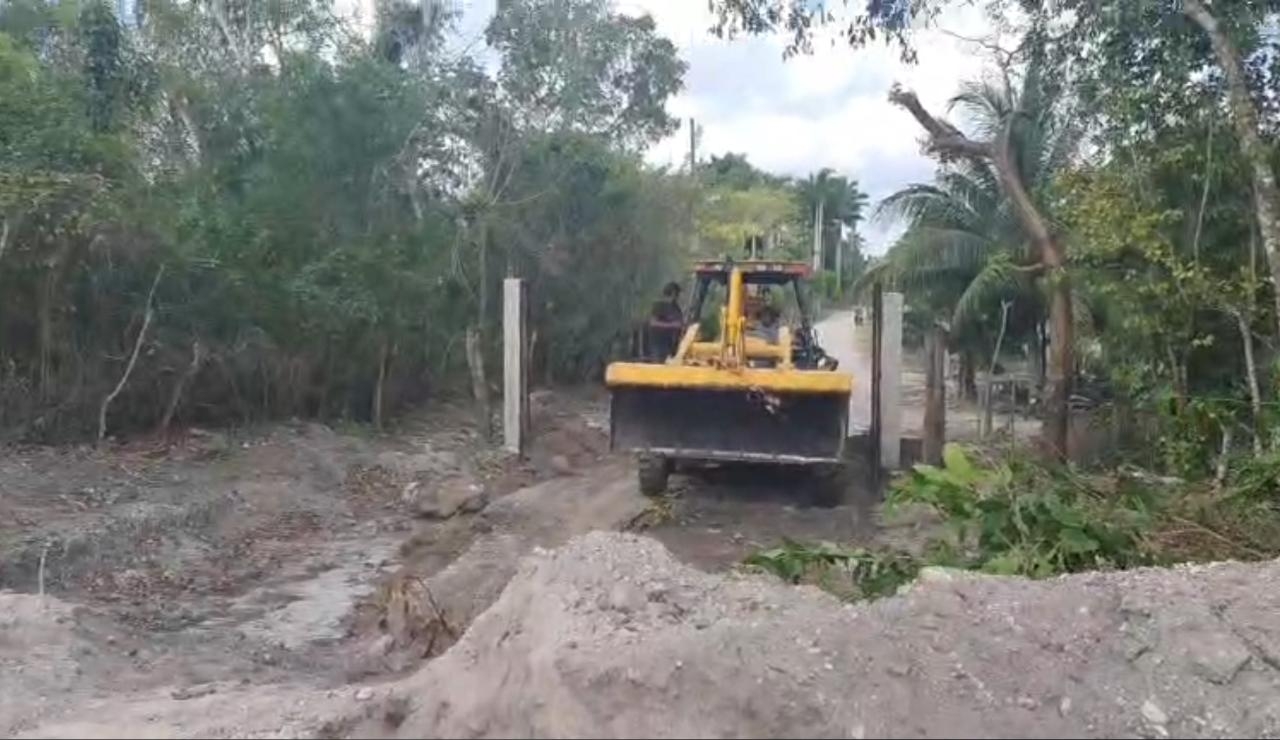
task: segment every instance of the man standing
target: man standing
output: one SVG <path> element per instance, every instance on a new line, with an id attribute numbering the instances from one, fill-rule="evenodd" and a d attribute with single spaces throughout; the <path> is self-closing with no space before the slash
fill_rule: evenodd
<path id="1" fill-rule="evenodd" d="M 649 337 L 648 345 L 650 358 L 660 362 L 673 355 L 679 343 L 684 326 L 683 312 L 679 303 L 681 288 L 677 282 L 669 282 L 662 291 L 663 299 L 653 303 L 647 326 Z"/>

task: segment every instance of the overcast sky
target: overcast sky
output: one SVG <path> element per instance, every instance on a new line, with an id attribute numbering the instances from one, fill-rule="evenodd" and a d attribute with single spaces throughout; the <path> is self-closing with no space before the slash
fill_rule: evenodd
<path id="1" fill-rule="evenodd" d="M 755 165 L 775 173 L 802 176 L 826 166 L 858 180 L 873 202 L 907 183 L 930 179 L 934 165 L 920 153 L 920 130 L 908 114 L 888 104 L 887 92 L 895 80 L 915 90 L 925 105 L 940 112 L 960 81 L 980 76 L 984 64 L 979 49 L 940 30 L 921 30 L 913 37 L 919 49 L 919 64 L 903 65 L 894 50 L 879 45 L 855 51 L 831 38 L 819 38 L 812 55 L 782 60 L 782 38 L 717 39 L 708 32 L 713 20 L 705 0 L 614 0 L 621 11 L 634 14 L 652 14 L 660 31 L 674 42 L 688 65 L 684 91 L 669 103 L 672 114 L 686 122 L 681 131 L 650 149 L 648 159 L 655 164 L 681 164 L 688 155 L 688 117 L 695 117 L 702 131 L 698 158 L 729 152 L 744 153 Z M 476 51 L 483 48 L 482 33 L 496 0 L 442 0 L 461 12 L 452 43 Z M 937 27 L 972 38 L 989 32 L 980 11 L 969 6 L 942 16 Z M 883 252 L 894 229 L 872 223 L 862 228 L 872 253 Z"/>

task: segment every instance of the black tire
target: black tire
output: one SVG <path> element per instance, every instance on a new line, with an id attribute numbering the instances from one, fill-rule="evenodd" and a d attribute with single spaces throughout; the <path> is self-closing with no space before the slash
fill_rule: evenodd
<path id="1" fill-rule="evenodd" d="M 646 496 L 659 496 L 667 490 L 669 476 L 672 468 L 671 461 L 664 457 L 653 455 L 640 455 L 638 459 L 638 477 L 640 492 Z"/>
<path id="2" fill-rule="evenodd" d="M 838 464 L 816 470 L 813 477 L 812 486 L 811 502 L 813 506 L 823 508 L 832 508 L 845 504 L 849 497 L 852 484 L 851 472 L 849 464 Z"/>

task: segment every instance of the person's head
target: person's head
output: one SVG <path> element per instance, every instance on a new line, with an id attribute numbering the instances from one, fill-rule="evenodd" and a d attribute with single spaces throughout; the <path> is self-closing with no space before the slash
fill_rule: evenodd
<path id="1" fill-rule="evenodd" d="M 662 294 L 665 299 L 672 301 L 678 300 L 681 290 L 680 285 L 676 282 L 672 281 L 667 283 L 662 290 Z"/>

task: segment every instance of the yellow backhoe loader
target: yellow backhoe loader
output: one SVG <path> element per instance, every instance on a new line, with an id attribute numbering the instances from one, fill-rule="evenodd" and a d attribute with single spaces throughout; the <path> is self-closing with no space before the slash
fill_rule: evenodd
<path id="1" fill-rule="evenodd" d="M 660 362 L 618 362 L 608 365 L 605 379 L 611 395 L 611 448 L 638 454 L 640 489 L 648 496 L 665 491 L 668 477 L 678 463 L 743 463 L 807 467 L 820 474 L 819 495 L 828 502 L 842 495 L 847 419 L 853 380 L 818 346 L 805 293 L 809 269 L 805 263 L 750 259 L 699 262 L 694 269 L 695 284 L 680 343 L 674 353 Z M 769 298 L 788 291 L 795 297 L 790 321 L 766 327 L 779 312 Z M 714 337 L 699 322 L 710 299 L 723 298 Z"/>

